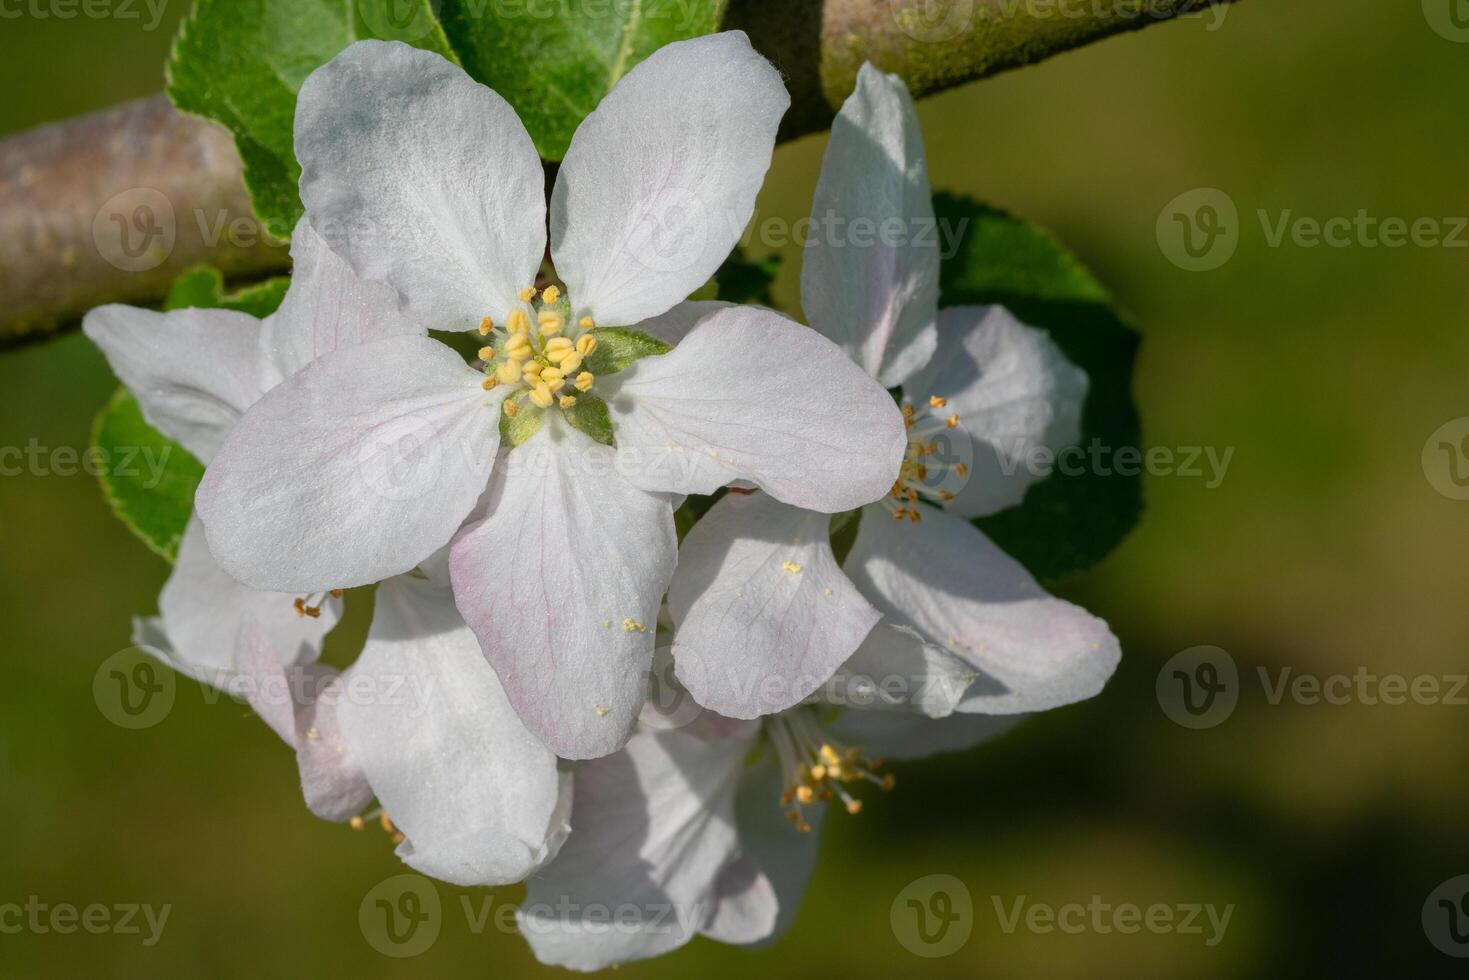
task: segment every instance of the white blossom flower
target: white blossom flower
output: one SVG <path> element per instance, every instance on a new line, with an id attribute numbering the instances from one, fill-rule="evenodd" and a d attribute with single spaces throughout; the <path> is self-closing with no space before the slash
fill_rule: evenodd
<path id="1" fill-rule="evenodd" d="M 674 651 L 679 677 L 699 703 L 731 717 L 752 718 L 797 705 L 866 645 L 848 673 L 946 680 L 914 706 L 933 716 L 955 711 L 1006 714 L 1033 712 L 1091 697 L 1100 690 L 1121 658 L 1118 643 L 1104 622 L 1046 592 L 968 520 L 1019 503 L 1036 476 L 1020 463 L 1038 446 L 1058 449 L 1077 441 L 1088 380 L 1045 335 L 997 307 L 937 310 L 938 254 L 922 139 L 911 100 L 902 82 L 868 65 L 835 122 L 813 208 L 814 236 L 806 247 L 802 279 L 803 304 L 811 322 L 883 384 L 902 387 L 908 446 L 899 478 L 882 501 L 862 507 L 855 540 L 841 568 L 834 557 L 826 518 L 765 495 L 721 499 L 684 539 L 668 604 L 678 628 Z M 885 235 L 868 247 L 831 237 L 860 220 L 877 229 L 904 228 L 897 241 Z M 976 441 L 974 462 L 944 461 L 939 454 L 942 433 L 964 434 Z M 977 677 L 963 686 L 966 666 Z"/>
<path id="2" fill-rule="evenodd" d="M 622 746 L 635 724 L 653 644 L 651 625 L 676 561 L 671 495 L 704 493 L 741 479 L 794 506 L 837 513 L 878 498 L 890 488 L 905 450 L 901 417 L 887 394 L 821 335 L 755 307 L 708 310 L 677 305 L 711 277 L 750 217 L 788 98 L 775 71 L 737 31 L 665 46 L 628 73 L 578 129 L 560 171 L 550 205 L 550 251 L 561 286 L 533 287 L 548 242 L 542 168 L 523 126 L 505 101 L 438 56 L 397 43 L 359 42 L 307 78 L 298 101 L 296 139 L 307 217 L 361 276 L 395 286 L 403 313 L 420 326 L 478 330 L 486 338 L 483 373 L 431 338 L 397 337 L 339 351 L 298 374 L 251 408 L 214 459 L 196 497 L 212 551 L 228 573 L 257 588 L 295 592 L 356 586 L 405 573 L 453 539 L 452 578 L 457 603 L 526 725 L 562 757 L 602 756 Z M 485 517 L 459 533 L 490 480 Z"/>
<path id="3" fill-rule="evenodd" d="M 398 316 L 389 287 L 360 281 L 303 221 L 293 233 L 294 277 L 278 312 L 261 320 L 229 309 L 189 308 L 163 313 L 116 304 L 91 310 L 82 321 L 85 334 L 102 349 L 116 375 L 133 393 L 146 420 L 207 465 L 243 414 L 268 391 L 328 351 L 382 337 L 423 333 Z M 235 676 L 237 641 L 244 617 L 253 618 L 291 665 L 315 661 L 322 638 L 337 622 L 341 602 L 325 592 L 294 594 L 252 590 L 232 579 L 212 558 L 200 523 L 195 516 L 181 538 L 174 568 L 159 597 L 160 616 L 135 621 L 134 642 L 191 678 L 223 687 Z"/>

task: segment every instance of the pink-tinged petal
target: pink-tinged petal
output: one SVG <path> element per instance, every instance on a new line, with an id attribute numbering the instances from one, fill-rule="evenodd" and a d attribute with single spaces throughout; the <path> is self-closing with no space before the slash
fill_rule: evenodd
<path id="1" fill-rule="evenodd" d="M 816 866 L 826 805 L 806 807 L 804 815 L 812 829 L 805 832 L 798 831 L 787 818 L 779 801 L 785 788 L 779 764 L 773 755 L 769 754 L 741 773 L 736 800 L 736 822 L 742 855 L 761 871 L 773 889 L 777 904 L 775 921 L 767 935 L 746 942 L 771 942 L 783 935 L 796 919 L 806 890 Z M 721 917 L 728 913 L 722 908 L 716 912 Z"/>
<path id="2" fill-rule="evenodd" d="M 643 359 L 609 380 L 609 404 L 623 469 L 638 486 L 674 493 L 707 494 L 736 480 L 747 479 L 785 503 L 827 513 L 849 510 L 884 496 L 893 485 L 907 443 L 903 420 L 890 395 L 820 334 L 770 311 L 752 307 L 733 307 L 704 318 L 671 353 Z"/>
<path id="3" fill-rule="evenodd" d="M 965 517 L 984 516 L 1020 503 L 1029 487 L 1050 471 L 1034 465 L 1036 450 L 1046 449 L 1052 454 L 1075 443 L 1081 438 L 1081 417 L 1088 389 L 1087 374 L 1069 361 L 1045 332 L 1023 324 L 1001 306 L 948 308 L 939 315 L 940 352 L 925 370 L 905 383 L 904 392 L 918 407 L 926 406 L 933 395 L 948 400 L 941 413 L 958 417 L 962 436 L 972 441 L 974 456 L 967 479 L 947 508 Z"/>
<path id="4" fill-rule="evenodd" d="M 890 619 L 913 628 L 974 666 L 980 674 L 959 705 L 959 711 L 1003 715 L 1034 712 L 1087 699 L 1099 693 L 1120 661 L 1120 647 L 1106 623 L 1078 607 L 1048 595 L 1023 568 L 965 520 L 945 512 L 924 508 L 921 522 L 896 521 L 876 506 L 865 508 L 857 537 L 844 568 L 860 591 Z"/>
<path id="5" fill-rule="evenodd" d="M 397 852 L 408 865 L 432 877 L 466 886 L 493 885 L 520 881 L 555 854 L 568 829 L 570 777 L 559 774 L 556 757 L 521 724 L 473 635 L 457 612 L 450 589 L 412 576 L 401 576 L 380 585 L 368 642 L 350 672 L 352 696 L 337 709 L 345 736 L 385 811 L 406 837 Z"/>
<path id="6" fill-rule="evenodd" d="M 639 489 L 617 475 L 611 451 L 550 416 L 543 430 L 505 457 L 492 481 L 488 516 L 456 537 L 450 559 L 455 598 L 525 725 L 559 755 L 571 759 L 595 758 L 618 750 L 631 734 L 643 702 L 653 651 L 657 612 L 676 560 L 676 537 L 669 500 Z"/>
<path id="7" fill-rule="evenodd" d="M 551 239 L 556 268 L 566 282 L 576 315 L 592 315 L 601 326 L 629 326 L 665 312 L 705 284 L 729 255 L 753 213 L 756 196 L 769 169 L 777 127 L 791 101 L 776 71 L 737 30 L 662 46 L 627 74 L 579 126 L 562 164 L 551 202 Z"/>
<path id="8" fill-rule="evenodd" d="M 714 913 L 702 930 L 703 934 L 716 941 L 739 945 L 750 945 L 768 940 L 775 929 L 779 914 L 779 901 L 773 884 L 754 859 L 746 854 L 724 867 L 715 883 L 713 900 Z"/>
<path id="9" fill-rule="evenodd" d="M 501 324 L 517 304 L 517 291 L 532 284 L 546 245 L 544 179 L 541 162 L 523 125 L 505 100 L 441 56 L 397 42 L 362 41 L 351 46 L 307 77 L 297 98 L 295 149 L 302 166 L 300 193 L 313 226 L 363 279 L 388 282 L 400 293 L 403 311 L 422 328 L 471 329 L 487 314 Z"/>
<path id="10" fill-rule="evenodd" d="M 863 710 L 916 711 L 931 717 L 944 717 L 956 710 L 979 675 L 977 669 L 956 655 L 928 640 L 913 628 L 883 621 L 876 626 L 856 652 L 818 693 L 819 700 L 835 705 Z"/>
<path id="11" fill-rule="evenodd" d="M 255 588 L 300 593 L 369 584 L 406 572 L 449 541 L 484 489 L 498 448 L 501 390 L 487 393 L 480 388 L 482 377 L 449 348 L 428 338 L 398 337 L 346 348 L 320 359 L 261 399 L 235 428 L 206 473 L 195 498 L 215 558 L 228 574 Z"/>
<path id="12" fill-rule="evenodd" d="M 1003 735 L 1016 727 L 1029 716 L 1021 714 L 1004 715 L 954 714 L 940 719 L 912 713 L 854 710 L 845 712 L 830 728 L 832 735 L 847 743 L 860 745 L 868 755 L 893 760 L 921 759 L 934 755 L 965 751 Z"/>
<path id="13" fill-rule="evenodd" d="M 885 387 L 895 387 L 932 358 L 937 342 L 935 323 L 939 289 L 939 239 L 929 185 L 923 140 L 911 97 L 901 79 L 863 63 L 855 89 L 834 121 L 812 209 L 813 233 L 803 251 L 802 304 L 810 324 L 837 343 Z"/>
<path id="14" fill-rule="evenodd" d="M 555 860 L 527 882 L 527 894 L 517 916 L 520 929 L 541 962 L 586 971 L 660 955 L 682 946 L 714 921 L 713 902 L 718 875 L 738 854 L 734 814 L 736 784 L 750 745 L 738 742 L 706 742 L 678 732 L 636 735 L 621 752 L 583 765 L 576 774 L 571 834 Z"/>
<path id="15" fill-rule="evenodd" d="M 207 464 L 243 413 L 280 379 L 280 374 L 263 353 L 261 321 L 243 313 L 219 309 L 184 309 L 163 313 L 111 304 L 91 310 L 83 319 L 83 331 L 103 352 L 117 377 L 134 393 L 145 420 Z"/>
<path id="16" fill-rule="evenodd" d="M 679 564 L 669 591 L 669 607 L 677 627 L 672 648 L 679 678 L 700 704 L 732 718 L 752 719 L 793 707 L 826 683 L 859 646 L 881 617 L 840 570 L 830 546 L 829 516 L 792 507 L 763 494 L 730 494 L 719 501 L 691 530 L 680 547 Z"/>

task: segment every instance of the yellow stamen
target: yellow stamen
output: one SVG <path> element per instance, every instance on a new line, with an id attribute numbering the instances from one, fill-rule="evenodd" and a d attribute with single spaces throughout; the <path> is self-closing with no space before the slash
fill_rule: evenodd
<path id="1" fill-rule="evenodd" d="M 559 406 L 563 409 L 569 409 L 575 406 L 577 401 L 576 396 L 566 395 L 559 398 Z"/>
<path id="2" fill-rule="evenodd" d="M 524 310 L 520 309 L 512 310 L 508 317 L 506 326 L 508 331 L 512 333 L 525 333 L 529 331 L 530 325 L 530 321 L 528 316 Z"/>
<path id="3" fill-rule="evenodd" d="M 550 388 L 543 382 L 537 384 L 531 391 L 529 396 L 532 403 L 543 409 L 550 408 L 554 401 L 553 395 Z"/>
<path id="4" fill-rule="evenodd" d="M 559 363 L 575 350 L 572 341 L 563 337 L 556 337 L 547 341 L 544 350 L 546 357 L 555 363 Z"/>
<path id="5" fill-rule="evenodd" d="M 537 291 L 534 286 L 529 286 L 519 291 L 518 296 L 519 300 L 523 303 L 531 303 L 537 295 Z"/>
<path id="6" fill-rule="evenodd" d="M 579 324 L 582 329 L 590 332 L 596 328 L 596 324 L 593 318 L 589 316 L 585 316 L 580 319 Z"/>
<path id="7" fill-rule="evenodd" d="M 542 293 L 543 302 L 549 305 L 554 305 L 559 299 L 561 294 L 559 289 L 555 284 L 547 287 Z"/>
<path id="8" fill-rule="evenodd" d="M 522 379 L 523 369 L 520 360 L 511 359 L 503 362 L 497 367 L 496 376 L 499 382 L 508 385 L 516 384 Z"/>
<path id="9" fill-rule="evenodd" d="M 541 377 L 544 367 L 539 361 L 531 360 L 524 364 L 524 376 L 529 379 L 533 379 Z"/>
<path id="10" fill-rule="evenodd" d="M 946 399 L 936 395 L 930 396 L 929 403 L 930 407 L 937 409 L 945 407 L 947 403 Z"/>
<path id="11" fill-rule="evenodd" d="M 595 336 L 589 335 L 584 335 L 576 341 L 576 349 L 579 354 L 584 357 L 590 356 L 597 348 L 598 342 Z"/>
<path id="12" fill-rule="evenodd" d="M 595 382 L 595 377 L 592 373 L 583 371 L 575 379 L 574 386 L 578 391 L 585 392 L 589 391 Z"/>
<path id="13" fill-rule="evenodd" d="M 509 417 L 513 417 L 518 414 L 519 408 L 518 404 L 514 400 L 507 399 L 503 404 L 503 410 L 505 415 Z"/>
<path id="14" fill-rule="evenodd" d="M 561 369 L 568 374 L 576 371 L 581 365 L 583 361 L 582 355 L 574 351 L 562 358 L 560 365 Z"/>
<path id="15" fill-rule="evenodd" d="M 482 388 L 487 391 L 492 390 L 499 384 L 498 378 L 495 376 L 490 376 L 485 378 L 482 384 Z"/>
<path id="16" fill-rule="evenodd" d="M 543 336 L 550 337 L 559 334 L 565 326 L 565 319 L 560 313 L 552 310 L 545 310 L 538 315 L 537 322 Z"/>
<path id="17" fill-rule="evenodd" d="M 486 315 L 482 320 L 479 326 L 479 333 L 483 336 L 487 336 L 493 331 L 494 325 L 493 319 Z"/>
<path id="18" fill-rule="evenodd" d="M 484 346 L 478 352 L 478 356 L 480 360 L 487 361 L 493 360 L 495 356 L 495 349 L 491 346 Z"/>

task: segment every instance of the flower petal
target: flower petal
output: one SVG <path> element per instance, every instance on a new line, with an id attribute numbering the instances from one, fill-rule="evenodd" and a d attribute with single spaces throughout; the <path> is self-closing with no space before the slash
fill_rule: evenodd
<path id="1" fill-rule="evenodd" d="M 892 520 L 880 507 L 865 507 L 856 540 L 844 568 L 863 595 L 893 620 L 911 626 L 976 667 L 981 675 L 964 697 L 960 711 L 1003 715 L 1039 711 L 1092 697 L 1100 691 L 1120 660 L 1120 646 L 1103 621 L 1072 604 L 1049 596 L 1022 567 L 965 520 L 941 511 L 925 508 L 921 524 Z"/>
<path id="2" fill-rule="evenodd" d="M 932 717 L 944 717 L 955 711 L 979 674 L 975 668 L 954 654 L 927 640 L 913 628 L 883 621 L 875 627 L 855 653 L 820 691 L 823 701 L 860 710 L 884 710 L 917 711 Z"/>
<path id="3" fill-rule="evenodd" d="M 771 942 L 787 931 L 795 919 L 816 865 L 826 806 L 807 807 L 805 815 L 812 828 L 809 832 L 798 832 L 786 818 L 784 808 L 777 804 L 785 787 L 780 768 L 774 756 L 768 752 L 758 763 L 744 770 L 740 777 L 736 803 L 736 820 L 742 853 L 758 867 L 773 887 L 777 901 L 777 916 L 771 932 L 759 941 Z"/>
<path id="4" fill-rule="evenodd" d="M 609 381 L 609 402 L 622 468 L 633 482 L 647 489 L 686 494 L 707 494 L 737 479 L 748 479 L 784 503 L 828 513 L 848 510 L 884 496 L 893 485 L 907 443 L 902 418 L 891 397 L 824 337 L 771 311 L 743 306 L 722 310 L 702 320 L 671 353 L 643 359 Z"/>
<path id="5" fill-rule="evenodd" d="M 488 314 L 501 323 L 517 304 L 516 292 L 532 284 L 546 247 L 544 172 L 529 136 L 508 102 L 440 56 L 397 42 L 362 41 L 354 44 L 306 78 L 296 103 L 295 149 L 302 166 L 300 193 L 314 227 L 363 279 L 388 281 L 400 293 L 403 311 L 422 328 L 470 329 Z"/>
<path id="6" fill-rule="evenodd" d="M 919 759 L 940 754 L 965 751 L 1006 733 L 1026 719 L 1027 715 L 956 714 L 940 719 L 912 713 L 855 710 L 844 712 L 830 729 L 832 735 L 847 743 L 860 745 L 868 755 L 893 760 Z"/>
<path id="7" fill-rule="evenodd" d="M 936 323 L 940 253 L 922 136 L 911 97 L 902 80 L 863 63 L 855 89 L 834 121 L 812 209 L 813 233 L 803 252 L 802 306 L 811 325 L 842 346 L 853 359 L 886 387 L 896 387 L 931 359 L 937 344 Z"/>
<path id="8" fill-rule="evenodd" d="M 785 505 L 764 494 L 730 494 L 717 502 L 691 530 L 680 547 L 678 567 L 669 591 L 669 607 L 677 627 L 672 647 L 678 676 L 698 703 L 730 718 L 752 719 L 793 707 L 826 682 L 859 646 L 881 617 L 840 570 L 829 543 L 829 516 Z"/>
<path id="9" fill-rule="evenodd" d="M 448 542 L 483 490 L 498 447 L 501 390 L 487 394 L 479 388 L 482 378 L 446 346 L 427 338 L 399 337 L 343 349 L 320 359 L 268 394 L 246 414 L 209 467 L 196 495 L 196 508 L 205 525 L 211 551 L 227 573 L 255 588 L 301 593 L 373 583 L 406 571 Z"/>
<path id="10" fill-rule="evenodd" d="M 244 619 L 250 618 L 263 630 L 285 665 L 315 662 L 325 635 L 337 624 L 341 613 L 341 600 L 328 596 L 319 604 L 320 616 L 306 616 L 296 612 L 294 595 L 255 591 L 240 584 L 221 569 L 209 551 L 203 525 L 193 516 L 185 529 L 172 573 L 165 584 L 159 599 L 162 625 L 172 651 L 170 665 L 194 679 L 220 687 L 226 686 L 234 675 L 237 656 L 236 645 Z"/>
<path id="11" fill-rule="evenodd" d="M 676 560 L 676 539 L 670 502 L 626 483 L 613 468 L 612 451 L 552 417 L 540 432 L 508 455 L 496 471 L 487 517 L 457 536 L 450 557 L 455 598 L 524 723 L 560 756 L 573 759 L 595 758 L 618 750 L 631 734 L 644 699 L 658 609 Z"/>
<path id="12" fill-rule="evenodd" d="M 266 630 L 248 615 L 241 623 L 236 669 L 253 709 L 296 751 L 303 793 L 309 809 L 323 819 L 342 823 L 358 813 L 371 801 L 373 794 L 340 729 L 336 710 L 344 696 L 343 677 L 333 668 L 318 664 L 298 666 L 283 663 Z"/>
<path id="13" fill-rule="evenodd" d="M 555 860 L 528 881 L 526 896 L 516 919 L 540 962 L 589 971 L 662 954 L 682 946 L 712 920 L 711 900 L 718 875 L 738 853 L 734 822 L 735 788 L 750 743 L 703 741 L 679 732 L 635 735 L 622 752 L 584 764 L 576 773 L 571 835 Z"/>
<path id="14" fill-rule="evenodd" d="M 505 884 L 521 880 L 553 855 L 568 830 L 556 757 L 521 724 L 475 638 L 455 609 L 451 591 L 427 581 L 403 575 L 380 585 L 367 645 L 350 672 L 352 695 L 339 709 L 343 732 L 385 811 L 406 837 L 397 852 L 409 866 L 434 877 L 464 886 Z"/>
<path id="15" fill-rule="evenodd" d="M 774 931 L 779 914 L 779 902 L 773 883 L 751 856 L 743 855 L 722 869 L 715 883 L 713 896 L 714 912 L 709 921 L 701 930 L 703 934 L 720 942 L 748 946 L 768 939 Z"/>
<path id="16" fill-rule="evenodd" d="M 754 51 L 743 32 L 734 31 L 677 42 L 660 48 L 626 75 L 578 127 L 561 168 L 551 201 L 551 239 L 556 268 L 568 286 L 575 311 L 607 326 L 629 326 L 667 311 L 707 282 L 732 250 L 753 212 L 756 197 L 769 167 L 778 125 L 791 101 L 774 67 Z"/>
<path id="17" fill-rule="evenodd" d="M 266 345 L 283 378 L 290 377 L 314 360 L 337 349 L 397 335 L 425 336 L 426 330 L 399 313 L 397 292 L 385 283 L 360 280 L 346 261 L 333 253 L 305 217 L 295 227 L 291 242 L 292 280 L 278 311 L 266 320 Z"/>
<path id="18" fill-rule="evenodd" d="M 704 319 L 722 310 L 734 307 L 733 303 L 718 301 L 688 301 L 675 306 L 667 312 L 634 325 L 631 329 L 645 334 L 674 347 L 683 340 L 693 328 Z"/>
<path id="19" fill-rule="evenodd" d="M 101 348 L 115 374 L 135 395 L 145 420 L 204 462 L 211 460 L 230 430 L 249 407 L 280 380 L 279 372 L 262 355 L 262 322 L 244 313 L 220 309 L 184 309 L 162 313 L 120 305 L 108 305 L 91 310 L 83 319 L 83 332 Z"/>
<path id="20" fill-rule="evenodd" d="M 904 386 L 905 394 L 923 406 L 932 395 L 948 399 L 943 411 L 958 416 L 964 433 L 973 441 L 974 459 L 970 475 L 949 508 L 966 517 L 981 517 L 1020 503 L 1029 487 L 1044 475 L 1028 463 L 1036 449 L 1043 446 L 1053 452 L 1076 443 L 1081 437 L 1081 416 L 1088 389 L 1086 373 L 1069 361 L 1045 332 L 1023 324 L 1001 306 L 948 308 L 939 315 L 940 356 Z"/>

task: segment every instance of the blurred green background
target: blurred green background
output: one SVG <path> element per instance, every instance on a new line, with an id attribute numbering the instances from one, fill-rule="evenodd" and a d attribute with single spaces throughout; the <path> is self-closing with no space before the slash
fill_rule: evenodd
<path id="1" fill-rule="evenodd" d="M 854 818 L 832 817 L 816 879 L 792 936 L 752 953 L 702 941 L 664 960 L 622 968 L 630 977 L 855 976 L 1043 978 L 1463 975 L 1425 936 L 1419 910 L 1438 883 L 1469 870 L 1469 707 L 1270 704 L 1255 670 L 1448 676 L 1469 670 L 1464 563 L 1469 505 L 1436 493 L 1419 460 L 1430 432 L 1469 411 L 1469 250 L 1269 245 L 1256 215 L 1440 218 L 1468 214 L 1469 48 L 1434 33 L 1418 4 L 1349 0 L 1326 7 L 1250 0 L 1227 13 L 1154 27 L 921 103 L 934 187 L 971 194 L 1052 228 L 1113 288 L 1145 337 L 1135 386 L 1148 446 L 1234 448 L 1225 480 L 1150 476 L 1144 522 L 1109 560 L 1062 590 L 1114 624 L 1126 656 L 1112 686 L 1093 702 L 1030 720 L 1013 735 L 968 754 L 901 766 L 899 789 Z M 246 709 L 183 682 L 166 721 L 141 732 L 111 725 L 92 702 L 92 676 L 106 656 L 128 645 L 129 616 L 152 611 L 167 569 L 110 516 L 92 477 L 0 477 L 0 616 L 7 672 L 0 692 L 0 902 L 172 904 L 162 941 L 150 949 L 129 936 L 0 935 L 0 976 L 527 976 L 544 974 L 518 936 L 470 930 L 454 889 L 440 885 L 447 917 L 438 943 L 417 960 L 390 961 L 366 944 L 356 922 L 362 895 L 401 868 L 383 835 L 319 823 L 303 809 L 288 752 Z M 0 135 L 158 91 L 169 38 L 186 5 L 174 0 L 153 32 L 142 21 L 5 19 L 0 29 Z M 78 335 L 0 357 L 0 446 L 86 447 L 92 418 L 116 385 L 98 352 Z M 994 904 L 1088 902 L 1096 894 L 1108 903 L 1235 905 L 1224 941 L 1210 948 L 1199 935 L 1004 932 Z M 1155 677 L 1169 656 L 1203 643 L 1229 650 L 1245 679 L 1238 709 L 1222 726 L 1195 732 L 1171 723 L 1154 696 Z M 1178 194 L 1211 186 L 1229 193 L 1243 217 L 1239 252 L 1216 272 L 1183 272 L 1159 250 L 1154 222 Z M 959 876 L 974 899 L 974 935 L 954 956 L 918 959 L 895 939 L 888 908 L 908 882 L 935 872 Z M 762 217 L 806 214 L 825 137 L 781 147 L 762 201 Z M 796 310 L 798 258 L 789 254 L 777 294 Z"/>

